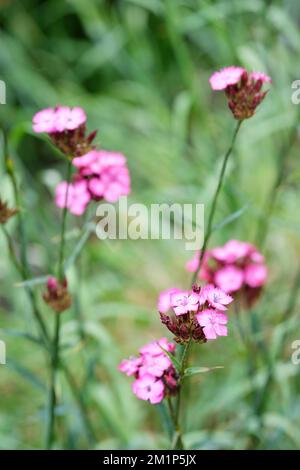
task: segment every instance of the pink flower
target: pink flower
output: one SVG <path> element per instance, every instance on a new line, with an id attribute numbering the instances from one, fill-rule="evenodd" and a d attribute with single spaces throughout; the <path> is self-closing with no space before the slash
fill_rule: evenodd
<path id="1" fill-rule="evenodd" d="M 90 167 L 97 162 L 99 152 L 95 150 L 91 150 L 83 156 L 77 157 L 72 160 L 73 165 L 79 169 L 89 169 L 91 170 L 86 174 L 88 175 L 93 173 L 92 169 L 90 169 Z"/>
<path id="2" fill-rule="evenodd" d="M 209 287 L 206 291 L 206 300 L 210 306 L 222 311 L 227 310 L 227 309 L 226 305 L 230 304 L 233 300 L 233 298 L 229 295 L 227 295 L 224 291 L 219 288 L 216 288 L 212 286 L 213 287 Z"/>
<path id="3" fill-rule="evenodd" d="M 118 367 L 119 370 L 129 376 L 135 375 L 137 373 L 140 366 L 142 362 L 142 360 L 139 356 L 139 358 L 134 357 L 132 358 L 123 360 Z"/>
<path id="4" fill-rule="evenodd" d="M 227 86 L 237 84 L 240 80 L 245 70 L 243 67 L 229 66 L 231 67 L 226 67 L 212 74 L 209 80 L 212 90 L 223 90 L 227 88 Z"/>
<path id="5" fill-rule="evenodd" d="M 97 151 L 98 150 L 93 150 L 80 157 L 73 159 L 73 163 L 77 168 L 82 169 L 90 172 L 87 174 L 99 174 L 105 168 L 118 166 L 119 167 L 126 167 L 126 157 L 120 153 L 103 150 Z"/>
<path id="6" fill-rule="evenodd" d="M 68 130 L 74 130 L 76 129 L 86 122 L 86 115 L 83 109 L 79 107 L 72 108 L 65 106 L 60 106 L 56 108 L 55 115 L 55 126 L 57 132 L 62 132 Z"/>
<path id="7" fill-rule="evenodd" d="M 199 305 L 202 306 L 207 302 L 207 296 L 210 291 L 211 290 L 215 288 L 215 286 L 214 285 L 209 283 L 209 284 L 204 285 L 200 290 L 199 297 Z"/>
<path id="8" fill-rule="evenodd" d="M 128 169 L 124 167 L 114 166 L 116 167 L 107 167 L 102 170 L 100 178 L 95 177 L 90 180 L 89 185 L 89 189 L 94 197 L 103 197 L 109 202 L 115 202 L 122 196 L 127 196 L 130 192 L 130 179 Z"/>
<path id="9" fill-rule="evenodd" d="M 54 146 L 55 146 L 65 155 L 70 159 L 75 157 L 79 157 L 86 154 L 94 148 L 92 143 L 96 136 L 97 130 L 87 134 L 87 130 L 85 125 L 86 121 L 86 115 L 83 109 L 79 107 L 57 106 L 58 107 L 45 109 L 35 114 L 33 118 L 33 128 L 35 132 L 47 132 Z"/>
<path id="10" fill-rule="evenodd" d="M 151 342 L 143 346 L 140 350 L 140 356 L 137 358 L 132 358 L 128 360 L 123 360 L 119 366 L 119 370 L 129 376 L 134 375 L 136 379 L 132 385 L 133 393 L 139 398 L 143 400 L 148 400 L 153 404 L 161 402 L 167 393 L 176 393 L 178 386 L 178 375 L 170 359 L 165 351 L 175 352 L 175 344 L 171 343 L 165 338 L 161 338 L 160 340 Z"/>
<path id="11" fill-rule="evenodd" d="M 229 241 L 222 246 L 218 246 L 208 251 L 204 257 L 199 276 L 203 280 L 209 283 L 201 289 L 199 295 L 199 302 L 200 306 L 205 306 L 205 303 L 219 310 L 224 310 L 224 303 L 213 300 L 213 290 L 215 286 L 221 289 L 226 295 L 235 292 L 243 299 L 246 306 L 251 306 L 259 297 L 261 290 L 255 288 L 263 286 L 267 278 L 267 270 L 264 257 L 253 244 L 233 239 Z M 188 270 L 195 271 L 198 264 L 199 254 L 197 253 L 195 258 L 190 262 L 186 266 Z M 167 321 L 165 317 L 163 321 Z"/>
<path id="12" fill-rule="evenodd" d="M 172 364 L 172 363 L 168 356 L 161 349 L 161 354 L 153 356 L 148 354 L 143 357 L 142 365 L 139 370 L 139 377 L 149 374 L 156 377 L 161 377 L 164 373 Z"/>
<path id="13" fill-rule="evenodd" d="M 120 153 L 105 151 L 104 150 L 98 151 L 93 150 L 82 156 L 74 159 L 73 158 L 73 163 L 79 170 L 81 176 L 90 178 L 88 182 L 88 188 L 93 198 L 98 199 L 103 198 L 110 202 L 116 202 L 121 196 L 125 196 L 129 194 L 131 189 L 129 172 L 126 163 L 126 158 Z"/>
<path id="14" fill-rule="evenodd" d="M 163 400 L 164 396 L 164 383 L 160 380 L 156 380 L 156 377 L 149 374 L 135 380 L 132 385 L 132 391 L 139 399 L 144 400 L 149 400 L 151 404 L 158 404 Z"/>
<path id="15" fill-rule="evenodd" d="M 229 293 L 237 291 L 242 287 L 244 279 L 243 273 L 242 269 L 239 268 L 232 265 L 228 265 L 223 268 L 219 269 L 215 274 L 214 280 L 216 285 L 225 292 Z"/>
<path id="16" fill-rule="evenodd" d="M 252 288 L 255 288 L 260 287 L 265 284 L 267 277 L 267 269 L 265 265 L 261 264 L 251 264 L 246 267 L 245 272 L 245 283 Z"/>
<path id="17" fill-rule="evenodd" d="M 159 298 L 158 300 L 157 307 L 158 311 L 162 313 L 166 313 L 171 307 L 172 306 L 171 301 L 171 295 L 177 292 L 179 292 L 179 289 L 175 288 L 170 288 L 163 291 L 159 294 Z"/>
<path id="18" fill-rule="evenodd" d="M 203 331 L 207 339 L 215 339 L 219 336 L 227 336 L 228 331 L 226 325 L 228 321 L 227 317 L 225 314 L 217 312 L 212 309 L 206 309 L 196 315 L 197 320 L 200 326 L 203 327 Z"/>
<path id="19" fill-rule="evenodd" d="M 225 245 L 215 248 L 211 251 L 211 255 L 217 260 L 221 262 L 230 263 L 234 263 L 240 258 L 244 257 L 248 255 L 252 247 L 249 243 L 238 241 L 240 240 L 229 240 Z"/>
<path id="20" fill-rule="evenodd" d="M 250 73 L 250 79 L 257 80 L 259 80 L 263 82 L 272 83 L 272 78 L 267 75 L 261 72 L 254 72 Z"/>
<path id="21" fill-rule="evenodd" d="M 140 349 L 140 353 L 143 355 L 159 356 L 160 355 L 165 354 L 163 350 L 165 350 L 169 352 L 173 352 L 175 349 L 175 344 L 168 342 L 167 338 L 161 338 L 160 340 L 151 342 L 145 345 L 141 348 Z"/>
<path id="22" fill-rule="evenodd" d="M 194 312 L 198 310 L 199 302 L 199 297 L 196 293 L 187 291 L 180 291 L 171 295 L 171 301 L 173 309 L 175 313 L 175 315 L 182 315 L 192 311 Z"/>
<path id="23" fill-rule="evenodd" d="M 253 251 L 250 256 L 250 260 L 254 262 L 255 263 L 264 263 L 264 256 L 253 247 Z"/>
<path id="24" fill-rule="evenodd" d="M 263 84 L 272 81 L 270 77 L 260 72 L 254 72 L 249 74 L 244 68 L 231 66 L 233 67 L 227 67 L 217 72 L 213 73 L 209 80 L 212 90 L 224 90 L 228 101 L 228 106 L 232 113 L 235 119 L 240 120 L 248 119 L 254 115 L 257 108 L 265 98 L 267 91 L 262 91 Z"/>
<path id="25" fill-rule="evenodd" d="M 36 133 L 40 133 L 44 132 L 48 133 L 52 133 L 56 131 L 55 122 L 55 117 L 56 117 L 54 109 L 50 108 L 46 108 L 46 109 L 40 111 L 36 113 L 33 117 L 33 129 Z"/>
<path id="26" fill-rule="evenodd" d="M 63 181 L 56 186 L 55 198 L 55 202 L 58 207 L 63 208 L 66 206 L 73 215 L 79 216 L 83 214 L 91 198 L 90 194 L 87 188 L 87 184 L 85 180 L 79 180 L 69 185 L 68 194 L 68 199 L 66 202 L 66 194 L 68 186 L 67 182 Z"/>
<path id="27" fill-rule="evenodd" d="M 102 151 L 99 151 L 99 155 L 101 162 L 102 167 L 119 166 L 125 166 L 126 164 L 126 157 L 122 154 L 121 153 L 104 150 L 100 150 Z"/>
<path id="28" fill-rule="evenodd" d="M 74 130 L 86 122 L 86 115 L 83 109 L 79 107 L 72 108 L 65 106 L 59 106 L 56 108 L 47 108 L 36 113 L 33 118 L 33 130 L 38 133 L 42 132 L 46 132 L 51 134 L 56 132 L 60 133 L 66 130 Z"/>

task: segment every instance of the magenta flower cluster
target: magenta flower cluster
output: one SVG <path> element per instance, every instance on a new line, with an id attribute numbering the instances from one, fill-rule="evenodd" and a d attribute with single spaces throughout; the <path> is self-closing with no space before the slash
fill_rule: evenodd
<path id="1" fill-rule="evenodd" d="M 255 246 L 249 243 L 236 240 L 230 240 L 222 246 L 219 246 L 207 251 L 204 256 L 202 266 L 199 274 L 199 278 L 207 282 L 215 285 L 227 293 L 240 293 L 244 300 L 246 300 L 248 306 L 252 304 L 257 298 L 266 282 L 268 274 L 263 255 L 257 250 Z M 200 253 L 198 252 L 193 259 L 186 264 L 187 271 L 196 272 L 198 267 Z"/>
<path id="2" fill-rule="evenodd" d="M 245 69 L 243 67 L 233 66 L 229 66 L 217 71 L 212 74 L 209 80 L 212 90 L 225 90 L 229 86 L 238 84 L 241 79 L 243 74 L 245 73 Z M 261 72 L 251 72 L 249 75 L 250 80 L 255 80 L 253 81 L 261 80 L 262 82 L 266 82 L 271 83 L 271 78 L 265 74 Z"/>
<path id="3" fill-rule="evenodd" d="M 115 202 L 122 196 L 127 196 L 130 192 L 130 177 L 126 162 L 125 156 L 119 153 L 102 150 L 92 150 L 85 155 L 73 159 L 71 163 L 76 167 L 77 171 L 69 188 L 68 192 L 67 207 L 72 214 L 77 215 L 82 215 L 91 200 L 97 201 L 104 199 L 109 202 Z M 67 183 L 64 181 L 57 186 L 56 191 L 55 200 L 58 207 L 64 207 L 66 199 Z"/>
<path id="4" fill-rule="evenodd" d="M 36 113 L 33 118 L 33 130 L 37 133 L 49 133 L 47 134 L 61 133 L 67 131 L 72 131 L 78 128 L 86 122 L 86 115 L 83 109 L 79 107 L 70 108 L 66 106 L 59 106 L 55 108 L 47 108 Z"/>
<path id="5" fill-rule="evenodd" d="M 86 137 L 86 115 L 83 109 L 79 107 L 58 106 L 54 108 L 47 108 L 37 113 L 33 118 L 33 130 L 38 133 L 47 132 L 53 144 L 57 146 L 72 162 L 77 171 L 69 185 L 65 180 L 56 187 L 55 198 L 56 205 L 61 208 L 67 207 L 72 214 L 78 216 L 82 215 L 90 201 L 98 201 L 103 199 L 109 202 L 115 202 L 122 196 L 128 196 L 131 188 L 130 177 L 125 156 L 120 153 L 103 150 L 97 150 L 91 144 L 96 135 L 95 131 Z"/>
<path id="6" fill-rule="evenodd" d="M 230 66 L 213 73 L 209 80 L 212 90 L 224 90 L 228 101 L 228 105 L 235 119 L 240 120 L 248 119 L 253 116 L 257 108 L 266 96 L 267 91 L 262 91 L 263 84 L 272 82 L 271 78 L 267 75 L 261 72 L 253 72 L 249 73 L 242 67 Z"/>
<path id="7" fill-rule="evenodd" d="M 165 338 L 161 338 L 160 340 L 148 343 L 141 348 L 139 352 L 139 356 L 123 360 L 119 366 L 119 370 L 129 376 L 135 377 L 132 387 L 132 391 L 139 399 L 148 401 L 152 404 L 159 404 L 165 397 L 176 393 L 178 386 L 178 376 L 170 358 L 165 351 L 170 354 L 174 354 L 176 346 Z"/>
<path id="8" fill-rule="evenodd" d="M 33 130 L 37 133 L 47 133 L 52 143 L 64 154 L 70 159 L 83 155 L 93 148 L 92 143 L 97 133 L 96 131 L 91 132 L 90 134 L 86 135 L 86 114 L 83 109 L 79 107 L 58 106 L 54 108 L 47 108 L 36 113 L 33 117 Z"/>
<path id="9" fill-rule="evenodd" d="M 183 344 L 192 340 L 196 342 L 204 342 L 208 340 L 216 339 L 219 336 L 227 336 L 228 331 L 226 325 L 228 321 L 226 314 L 227 306 L 233 301 L 232 297 L 224 292 L 220 289 L 209 284 L 201 288 L 196 286 L 190 291 L 182 291 L 178 289 L 168 289 L 160 294 L 158 301 L 158 308 L 162 322 L 174 335 L 174 340 L 179 343 Z"/>

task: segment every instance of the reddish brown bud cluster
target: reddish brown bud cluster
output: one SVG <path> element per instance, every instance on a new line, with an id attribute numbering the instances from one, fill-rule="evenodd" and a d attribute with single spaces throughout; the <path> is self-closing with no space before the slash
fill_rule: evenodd
<path id="1" fill-rule="evenodd" d="M 62 132 L 56 132 L 49 134 L 49 136 L 53 144 L 57 147 L 67 156 L 72 156 L 72 158 L 79 157 L 87 153 L 95 148 L 92 143 L 96 136 L 97 132 L 96 130 L 86 136 L 86 128 L 85 124 L 83 124 L 77 128 L 73 130 L 65 130 Z"/>
<path id="2" fill-rule="evenodd" d="M 261 91 L 263 84 L 263 80 L 254 78 L 252 74 L 248 74 L 247 71 L 244 71 L 239 82 L 236 84 L 227 86 L 225 92 L 228 99 L 228 105 L 234 116 L 238 120 L 248 119 L 254 115 L 256 109 L 265 97 L 268 91 Z"/>
<path id="3" fill-rule="evenodd" d="M 18 212 L 18 209 L 10 209 L 7 204 L 6 202 L 1 201 L 1 198 L 0 201 L 0 224 L 4 224 L 12 217 Z"/>
<path id="4" fill-rule="evenodd" d="M 160 317 L 161 321 L 169 330 L 174 336 L 174 341 L 180 344 L 185 344 L 192 340 L 198 343 L 202 343 L 206 342 L 206 338 L 201 327 L 194 316 L 189 314 L 183 315 L 182 316 L 168 315 L 160 312 Z"/>
<path id="5" fill-rule="evenodd" d="M 43 295 L 43 299 L 55 312 L 60 313 L 68 309 L 72 305 L 72 300 L 71 296 L 68 291 L 67 286 L 67 280 L 60 281 L 53 277 L 50 277 L 47 282 L 47 291 Z"/>

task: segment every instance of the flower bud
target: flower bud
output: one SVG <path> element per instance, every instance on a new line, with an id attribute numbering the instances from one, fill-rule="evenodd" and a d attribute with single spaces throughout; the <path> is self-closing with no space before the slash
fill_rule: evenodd
<path id="1" fill-rule="evenodd" d="M 7 204 L 6 202 L 1 201 L 1 198 L 0 201 L 0 224 L 4 224 L 12 217 L 18 212 L 18 209 L 10 209 Z"/>
<path id="2" fill-rule="evenodd" d="M 67 289 L 67 280 L 65 279 L 61 281 L 53 277 L 49 277 L 47 283 L 47 289 L 45 293 L 44 291 L 43 298 L 44 300 L 55 312 L 60 313 L 66 310 L 71 306 L 72 302 L 72 298 Z"/>

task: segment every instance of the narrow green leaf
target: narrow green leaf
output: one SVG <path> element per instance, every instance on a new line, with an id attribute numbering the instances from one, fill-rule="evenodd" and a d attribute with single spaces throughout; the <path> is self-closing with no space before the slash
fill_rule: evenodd
<path id="1" fill-rule="evenodd" d="M 17 362 L 11 359 L 8 359 L 6 365 L 9 367 L 17 373 L 24 379 L 43 391 L 47 391 L 47 388 L 43 382 L 36 375 L 26 368 Z"/>
<path id="2" fill-rule="evenodd" d="M 160 417 L 164 427 L 170 438 L 171 439 L 175 431 L 171 418 L 166 405 L 165 401 L 163 401 L 155 406 L 157 407 Z"/>
<path id="3" fill-rule="evenodd" d="M 204 373 L 209 372 L 216 369 L 222 369 L 225 367 L 221 366 L 216 366 L 212 367 L 192 367 L 185 369 L 184 373 L 184 377 L 188 377 Z"/>
<path id="4" fill-rule="evenodd" d="M 14 285 L 17 287 L 30 287 L 36 285 L 45 284 L 47 281 L 49 277 L 49 275 L 45 275 L 43 276 L 42 276 L 26 280 L 26 281 L 19 282 Z"/>
<path id="5" fill-rule="evenodd" d="M 22 338 L 37 344 L 39 345 L 43 345 L 44 344 L 39 338 L 32 335 L 28 333 L 16 330 L 4 329 L 3 328 L 3 333 L 8 336 Z"/>
<path id="6" fill-rule="evenodd" d="M 247 203 L 246 205 L 236 211 L 232 213 L 228 216 L 226 217 L 220 222 L 213 226 L 212 231 L 213 232 L 220 229 L 234 221 L 240 217 L 249 207 L 249 206 Z"/>
<path id="7" fill-rule="evenodd" d="M 161 346 L 160 346 L 161 348 L 164 352 L 169 358 L 173 364 L 178 373 L 179 372 L 181 368 L 181 364 L 180 363 L 175 356 L 170 353 Z"/>
<path id="8" fill-rule="evenodd" d="M 90 235 L 93 231 L 95 228 L 95 224 L 91 222 L 87 224 L 86 229 L 83 234 L 80 238 L 73 251 L 65 263 L 65 270 L 69 269 L 75 262 L 79 255 L 85 244 L 88 240 Z"/>

